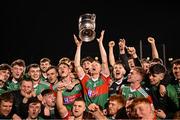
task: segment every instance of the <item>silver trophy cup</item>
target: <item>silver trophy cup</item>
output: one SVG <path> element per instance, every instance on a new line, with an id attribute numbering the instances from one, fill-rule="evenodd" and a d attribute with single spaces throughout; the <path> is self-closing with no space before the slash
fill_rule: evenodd
<path id="1" fill-rule="evenodd" d="M 91 14 L 87 13 L 82 15 L 79 17 L 79 37 L 82 41 L 86 42 L 90 42 L 90 41 L 94 40 L 95 36 L 96 36 L 95 27 L 95 22 L 96 16 L 95 14 Z"/>

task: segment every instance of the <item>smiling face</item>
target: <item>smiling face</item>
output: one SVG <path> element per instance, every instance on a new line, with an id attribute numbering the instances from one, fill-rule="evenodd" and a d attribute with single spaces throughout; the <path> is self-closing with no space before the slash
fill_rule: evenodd
<path id="1" fill-rule="evenodd" d="M 115 64 L 113 67 L 113 75 L 116 80 L 118 80 L 122 78 L 126 72 L 122 64 Z"/>
<path id="2" fill-rule="evenodd" d="M 149 76 L 150 84 L 156 86 L 158 86 L 160 82 L 164 77 L 164 74 L 162 73 L 158 74 L 150 74 Z"/>
<path id="3" fill-rule="evenodd" d="M 84 61 L 82 65 L 83 69 L 86 73 L 88 73 L 91 65 L 91 62 L 87 60 L 88 61 Z"/>
<path id="4" fill-rule="evenodd" d="M 46 72 L 46 71 L 51 65 L 49 61 L 44 61 L 46 62 L 40 62 L 40 67 L 42 71 L 42 72 Z"/>
<path id="5" fill-rule="evenodd" d="M 174 77 L 178 80 L 180 81 L 180 64 L 173 64 L 172 70 L 173 72 Z"/>
<path id="6" fill-rule="evenodd" d="M 163 80 L 166 73 L 166 69 L 164 65 L 160 64 L 156 64 L 152 66 L 149 68 L 149 72 L 148 75 L 149 73 L 150 84 L 153 85 L 158 86 L 161 80 Z"/>
<path id="7" fill-rule="evenodd" d="M 33 81 L 37 81 L 40 80 L 41 72 L 40 67 L 31 67 L 29 70 L 28 74 L 31 78 Z"/>
<path id="8" fill-rule="evenodd" d="M 20 91 L 23 96 L 25 96 L 29 95 L 33 92 L 34 88 L 33 90 L 33 85 L 32 81 L 28 80 L 30 81 L 23 80 L 20 86 Z"/>
<path id="9" fill-rule="evenodd" d="M 3 76 L 3 80 L 7 81 L 9 79 L 10 75 L 10 71 L 8 70 L 0 70 L 0 75 Z"/>

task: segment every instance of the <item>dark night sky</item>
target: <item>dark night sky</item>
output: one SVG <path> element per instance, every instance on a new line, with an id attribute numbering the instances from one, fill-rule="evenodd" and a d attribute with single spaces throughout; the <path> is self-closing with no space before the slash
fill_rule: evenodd
<path id="1" fill-rule="evenodd" d="M 2 29 L 0 53 L 0 63 L 10 63 L 17 58 L 21 58 L 25 60 L 27 64 L 38 62 L 43 57 L 48 57 L 56 64 L 60 58 L 64 56 L 74 59 L 75 47 L 76 49 L 73 39 L 73 34 L 78 34 L 78 20 L 80 15 L 86 13 L 96 13 L 96 29 L 97 37 L 99 37 L 100 31 L 104 28 L 105 34 L 104 45 L 108 53 L 108 43 L 110 40 L 114 40 L 118 43 L 119 38 L 125 38 L 127 42 L 127 46 L 135 46 L 139 55 L 139 41 L 142 40 L 143 46 L 143 57 L 150 56 L 150 47 L 147 41 L 147 36 L 153 36 L 156 40 L 156 41 L 160 56 L 163 57 L 162 47 L 164 43 L 166 47 L 166 58 L 172 57 L 175 58 L 179 58 L 179 48 L 177 43 L 179 38 L 179 14 L 177 8 L 171 6 L 174 5 L 166 1 L 161 2 L 145 1 L 128 1 L 124 2 L 117 0 L 105 1 L 107 0 L 67 0 L 63 3 L 62 0 L 56 1 L 51 0 L 47 1 L 31 0 L 33 1 L 13 0 L 12 1 L 6 0 L 0 5 L 3 10 L 3 17 L 1 17 L 1 29 Z M 99 56 L 97 41 L 91 41 L 93 42 L 83 44 L 82 57 L 88 55 L 95 56 Z M 118 53 L 118 49 L 115 49 L 116 56 Z"/>

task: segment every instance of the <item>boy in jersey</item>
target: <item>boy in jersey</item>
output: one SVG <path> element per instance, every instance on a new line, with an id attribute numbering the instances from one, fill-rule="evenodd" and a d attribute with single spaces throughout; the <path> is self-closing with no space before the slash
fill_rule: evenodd
<path id="1" fill-rule="evenodd" d="M 97 40 L 99 44 L 100 54 L 101 54 L 102 64 L 99 63 L 99 61 L 95 60 L 91 63 L 90 71 L 90 75 L 86 73 L 85 72 L 80 64 L 80 57 L 81 51 L 82 41 L 77 39 L 77 38 L 74 34 L 74 39 L 77 46 L 75 57 L 75 61 L 74 62 L 77 75 L 79 78 L 82 84 L 84 94 L 84 98 L 87 106 L 92 103 L 94 103 L 105 109 L 107 104 L 108 95 L 110 80 L 110 73 L 108 65 L 107 55 L 105 50 L 103 44 L 104 31 L 101 32 L 101 37 L 98 39 Z"/>

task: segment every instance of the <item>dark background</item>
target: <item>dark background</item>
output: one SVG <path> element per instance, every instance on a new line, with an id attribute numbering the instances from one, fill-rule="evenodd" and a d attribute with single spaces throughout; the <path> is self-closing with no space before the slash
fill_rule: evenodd
<path id="1" fill-rule="evenodd" d="M 179 50 L 180 50 L 178 42 L 179 36 L 179 14 L 175 3 L 171 3 L 167 1 L 157 2 L 159 1 L 137 1 L 133 0 L 129 1 L 109 0 L 61 0 L 55 1 L 51 0 L 47 1 L 31 0 L 32 1 L 24 0 L 1 1 L 1 8 L 3 8 L 3 13 L 1 19 L 1 32 L 0 63 L 10 63 L 14 60 L 20 58 L 25 60 L 27 65 L 31 63 L 38 62 L 43 57 L 47 57 L 51 59 L 54 64 L 58 63 L 59 59 L 65 56 L 74 59 L 74 56 L 76 48 L 73 38 L 73 34 L 78 35 L 78 20 L 80 15 L 86 13 L 96 13 L 96 37 L 99 37 L 101 30 L 105 29 L 104 45 L 108 54 L 108 41 L 113 40 L 116 42 L 115 55 L 118 56 L 118 50 L 117 45 L 119 38 L 125 38 L 126 40 L 127 46 L 134 46 L 136 49 L 139 56 L 140 54 L 140 39 L 142 42 L 142 57 L 151 57 L 150 45 L 147 41 L 147 36 L 153 36 L 156 40 L 156 44 L 161 58 L 167 62 L 169 58 L 179 58 Z M 99 56 L 99 51 L 96 40 L 89 43 L 83 43 L 82 53 L 82 57 L 89 55 L 93 57 Z M 163 51 L 163 44 L 165 47 L 165 51 Z"/>

